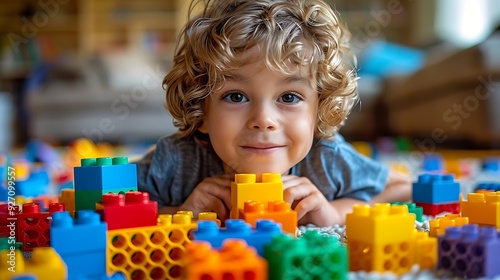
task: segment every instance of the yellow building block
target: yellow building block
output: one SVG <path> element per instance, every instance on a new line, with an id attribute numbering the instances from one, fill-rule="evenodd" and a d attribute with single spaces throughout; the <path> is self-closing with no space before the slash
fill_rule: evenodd
<path id="1" fill-rule="evenodd" d="M 494 226 L 498 228 L 500 227 L 500 192 L 492 192 L 490 193 L 469 193 L 466 201 L 460 200 L 461 217 L 469 217 L 469 223 L 473 224 Z"/>
<path id="2" fill-rule="evenodd" d="M 65 206 L 66 212 L 67 210 L 74 219 L 75 207 L 75 193 L 74 189 L 62 189 L 59 198 L 59 202 L 64 204 Z"/>
<path id="3" fill-rule="evenodd" d="M 415 215 L 408 213 L 408 207 L 405 205 L 376 204 L 372 207 L 365 205 L 355 205 L 352 213 L 347 214 L 346 219 L 346 233 L 347 245 L 349 252 L 349 263 L 351 271 L 357 271 L 362 270 L 367 271 L 390 272 L 401 274 L 410 271 L 414 261 L 413 242 Z"/>
<path id="4" fill-rule="evenodd" d="M 108 231 L 108 245 L 107 264 L 108 272 L 121 272 L 125 274 L 128 279 L 181 279 L 181 273 L 184 266 L 184 257 L 187 244 L 191 243 L 189 236 L 191 231 L 197 228 L 196 220 L 192 218 L 192 213 L 184 212 L 172 215 L 159 215 L 159 224 L 155 226 L 112 230 Z M 215 213 L 204 213 L 199 215 L 197 220 L 204 219 L 211 219 L 216 217 Z"/>
<path id="5" fill-rule="evenodd" d="M 19 251 L 4 250 L 0 252 L 0 280 L 7 280 L 14 276 L 18 276 L 28 274 L 35 275 L 38 280 L 63 280 L 67 279 L 67 267 L 57 252 L 52 247 L 38 247 L 33 249 L 31 259 L 24 259 L 23 254 Z"/>
<path id="6" fill-rule="evenodd" d="M 431 269 L 435 267 L 437 263 L 437 238 L 428 236 L 427 232 L 419 232 L 415 231 L 413 236 L 414 242 L 412 249 L 414 253 L 414 257 L 413 264 L 418 264 L 420 269 Z"/>
<path id="7" fill-rule="evenodd" d="M 447 214 L 446 216 L 437 218 L 437 219 L 429 221 L 430 231 L 429 230 L 429 235 L 433 237 L 437 237 L 442 234 L 444 234 L 447 227 L 454 226 L 462 226 L 466 224 L 469 224 L 469 218 L 467 217 L 461 217 L 460 214 Z"/>
<path id="8" fill-rule="evenodd" d="M 235 181 L 231 183 L 231 198 L 232 208 L 230 214 L 230 218 L 235 219 L 239 218 L 239 209 L 243 209 L 245 201 L 258 201 L 263 203 L 267 203 L 270 201 L 283 201 L 283 183 L 281 180 L 281 175 L 278 173 L 263 173 L 261 182 L 256 182 L 256 174 L 235 174 Z"/>
<path id="9" fill-rule="evenodd" d="M 255 249 L 247 246 L 246 242 L 242 240 L 229 240 L 223 243 L 223 247 L 220 251 L 212 250 L 209 242 L 193 242 L 187 246 L 186 259 L 186 266 L 184 274 L 184 279 L 190 280 L 213 279 L 223 279 L 244 280 L 253 279 L 266 280 L 268 277 L 268 268 L 267 261 L 256 253 Z"/>
<path id="10" fill-rule="evenodd" d="M 248 201 L 244 203 L 244 208 L 239 210 L 240 214 L 240 219 L 243 219 L 253 227 L 256 227 L 257 220 L 262 219 L 268 219 L 273 221 L 282 225 L 282 230 L 295 236 L 296 236 L 297 227 L 298 225 L 297 212 L 291 209 L 289 203 L 282 201 L 272 201 L 268 202 L 267 207 L 264 203 L 252 201 Z"/>

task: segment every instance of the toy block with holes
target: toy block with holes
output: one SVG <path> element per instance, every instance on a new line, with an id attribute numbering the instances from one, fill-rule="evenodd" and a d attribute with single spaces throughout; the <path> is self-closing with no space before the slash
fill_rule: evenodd
<path id="1" fill-rule="evenodd" d="M 231 209 L 230 218 L 235 219 L 239 218 L 239 210 L 244 208 L 244 202 L 249 200 L 261 202 L 266 204 L 270 201 L 283 201 L 283 183 L 281 180 L 281 174 L 277 173 L 263 173 L 261 177 L 261 181 L 257 183 L 255 174 L 235 174 L 235 182 L 231 182 L 231 201 L 233 209 Z"/>
<path id="2" fill-rule="evenodd" d="M 9 250 L 0 251 L 0 272 L 0 280 L 17 279 L 25 279 L 23 276 L 27 275 L 34 276 L 39 280 L 64 280 L 68 279 L 67 274 L 67 267 L 58 253 L 52 247 L 38 247 L 33 249 L 32 254 L 30 259 L 25 259 L 22 253 L 17 250 L 13 251 Z"/>
<path id="3" fill-rule="evenodd" d="M 447 227 L 445 234 L 439 236 L 438 241 L 438 246 L 439 250 L 438 255 L 438 268 L 448 271 L 459 277 L 466 278 L 479 278 L 492 279 L 500 275 L 500 259 L 497 254 L 500 250 L 500 238 L 496 228 L 488 226 L 482 227 L 474 224 L 470 224 L 459 227 Z"/>
<path id="4" fill-rule="evenodd" d="M 264 258 L 258 255 L 253 247 L 248 246 L 244 240 L 226 240 L 221 248 L 217 249 L 212 249 L 210 243 L 197 241 L 189 244 L 186 249 L 186 266 L 183 275 L 183 279 L 192 280 L 215 279 L 225 279 L 244 280 L 248 279 L 263 280 L 268 279 L 268 265 Z"/>
<path id="5" fill-rule="evenodd" d="M 243 220 L 237 219 L 230 219 L 226 221 L 226 228 L 221 229 L 217 227 L 216 223 L 211 221 L 202 221 L 198 222 L 198 229 L 193 232 L 193 240 L 204 241 L 210 242 L 213 248 L 220 249 L 223 243 L 226 239 L 241 239 L 246 241 L 248 245 L 256 248 L 259 255 L 263 255 L 264 246 L 270 243 L 274 236 L 282 234 L 281 225 L 270 220 L 257 220 L 255 229 Z"/>
<path id="6" fill-rule="evenodd" d="M 75 210 L 95 210 L 95 203 L 102 201 L 102 195 L 108 193 L 125 193 L 129 191 L 137 191 L 137 170 L 135 164 L 129 164 L 127 157 L 106 157 L 102 158 L 86 158 L 81 160 L 81 167 L 74 167 Z"/>
<path id="7" fill-rule="evenodd" d="M 340 243 L 336 237 L 322 235 L 317 231 L 308 230 L 298 239 L 294 238 L 289 235 L 278 235 L 273 238 L 271 242 L 264 247 L 264 256 L 269 264 L 269 279 L 283 280 L 288 279 L 316 279 L 320 280 L 335 279 L 347 279 L 347 273 L 348 269 L 346 248 Z"/>
<path id="8" fill-rule="evenodd" d="M 12 236 L 11 231 L 14 231 L 14 236 L 17 235 L 18 225 L 17 227 L 18 221 L 17 223 L 18 214 L 20 213 L 20 209 L 18 205 L 4 204 L 0 204 L 0 237 L 8 237 Z"/>
<path id="9" fill-rule="evenodd" d="M 448 214 L 443 217 L 439 217 L 434 220 L 430 220 L 429 223 L 429 229 L 430 227 L 429 235 L 433 237 L 437 237 L 440 235 L 445 233 L 446 228 L 450 227 L 451 226 L 462 226 L 466 224 L 469 224 L 469 218 L 465 217 L 461 217 L 460 214 Z"/>
<path id="10" fill-rule="evenodd" d="M 408 207 L 405 205 L 376 204 L 371 208 L 367 205 L 354 205 L 352 213 L 347 214 L 346 219 L 346 233 L 347 245 L 349 253 L 349 263 L 351 271 L 364 271 L 393 272 L 397 274 L 405 273 L 411 270 L 414 259 L 414 255 L 412 250 L 415 215 L 408 213 Z"/>
<path id="11" fill-rule="evenodd" d="M 23 252 L 31 252 L 36 247 L 48 247 L 50 244 L 50 228 L 51 216 L 56 212 L 64 211 L 64 205 L 60 203 L 51 203 L 47 212 L 42 212 L 38 203 L 28 203 L 22 205 L 22 210 L 17 217 L 17 232 L 16 239 L 23 244 Z"/>
<path id="12" fill-rule="evenodd" d="M 268 219 L 281 224 L 283 231 L 291 234 L 295 236 L 296 234 L 298 222 L 297 216 L 297 212 L 295 210 L 291 210 L 289 203 L 282 201 L 269 201 L 266 208 L 264 203 L 252 201 L 246 201 L 244 204 L 244 208 L 239 210 L 240 211 L 239 215 L 241 219 L 248 223 L 253 227 L 256 227 L 256 224 L 259 219 Z"/>
<path id="13" fill-rule="evenodd" d="M 415 203 L 405 202 L 392 202 L 391 205 L 406 205 L 408 208 L 408 212 L 415 215 L 416 221 L 423 222 L 423 208 L 419 206 L 418 207 Z"/>
<path id="14" fill-rule="evenodd" d="M 155 226 L 110 230 L 108 233 L 107 248 L 107 260 L 106 260 L 108 272 L 120 272 L 126 275 L 128 279 L 179 279 L 184 265 L 186 245 L 191 243 L 190 233 L 198 227 L 196 221 L 205 220 L 212 220 L 216 225 L 220 225 L 220 221 L 216 220 L 216 213 L 200 213 L 197 219 L 192 219 L 192 212 L 186 211 L 171 215 L 158 215 L 159 224 Z"/>
<path id="15" fill-rule="evenodd" d="M 467 197 L 467 201 L 462 200 L 460 203 L 461 215 L 463 217 L 468 217 L 471 224 L 486 225 L 493 226 L 500 229 L 500 192 L 492 192 L 490 193 L 469 193 Z"/>
<path id="16" fill-rule="evenodd" d="M 99 214 L 94 211 L 88 210 L 82 210 L 77 213 L 77 218 L 73 219 L 67 211 L 61 212 L 57 212 L 52 215 L 52 221 L 50 227 L 50 233 L 51 245 L 61 257 L 66 264 L 68 269 L 68 279 L 75 279 L 78 277 L 97 277 L 106 274 L 106 258 L 107 228 L 106 223 L 101 221 Z"/>
<path id="17" fill-rule="evenodd" d="M 104 194 L 102 197 L 102 202 L 96 202 L 96 210 L 101 216 L 101 220 L 107 223 L 109 230 L 128 228 L 137 227 L 156 226 L 158 217 L 158 206 L 156 201 L 151 201 L 149 198 L 149 194 L 144 192 L 128 192 L 125 194 Z"/>

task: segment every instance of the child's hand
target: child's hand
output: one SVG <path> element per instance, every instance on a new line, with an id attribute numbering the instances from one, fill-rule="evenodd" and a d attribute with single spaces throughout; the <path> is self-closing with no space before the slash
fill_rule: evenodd
<path id="1" fill-rule="evenodd" d="M 292 209 L 296 210 L 298 214 L 299 224 L 309 224 L 311 223 L 317 226 L 329 226 L 338 223 L 337 221 L 338 214 L 334 207 L 330 204 L 326 198 L 314 184 L 306 177 L 300 177 L 293 175 L 286 175 L 281 178 L 284 184 L 284 200 L 291 204 Z"/>
<path id="2" fill-rule="evenodd" d="M 215 212 L 220 220 L 225 221 L 229 216 L 229 212 L 231 208 L 231 182 L 229 176 L 225 175 L 219 176 L 206 178 L 200 183 L 196 187 L 183 204 L 178 208 L 181 210 L 189 210 L 193 211 L 193 214 L 197 216 L 201 212 Z"/>

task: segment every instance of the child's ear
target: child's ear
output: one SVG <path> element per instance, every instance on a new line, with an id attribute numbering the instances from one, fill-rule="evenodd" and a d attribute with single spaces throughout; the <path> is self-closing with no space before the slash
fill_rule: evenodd
<path id="1" fill-rule="evenodd" d="M 200 133 L 208 134 L 208 126 L 206 118 L 205 117 L 201 125 L 198 129 L 198 131 L 202 132 Z"/>

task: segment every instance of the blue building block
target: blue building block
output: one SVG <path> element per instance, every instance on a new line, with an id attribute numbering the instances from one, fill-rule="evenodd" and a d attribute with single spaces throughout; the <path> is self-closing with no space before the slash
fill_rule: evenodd
<path id="1" fill-rule="evenodd" d="M 453 175 L 444 175 L 428 174 L 424 174 L 419 176 L 418 181 L 413 183 L 412 195 L 413 202 L 436 204 L 449 203 L 454 203 L 459 202 L 460 192 L 460 187 L 459 183 L 455 181 Z"/>
<path id="2" fill-rule="evenodd" d="M 94 211 L 88 210 L 77 211 L 77 218 L 73 220 L 68 211 L 53 213 L 50 231 L 51 248 L 52 246 L 67 265 L 68 269 L 68 279 L 79 279 L 76 277 L 95 277 L 106 273 L 106 257 L 107 235 L 107 227 L 106 223 L 100 221 L 100 215 Z"/>
<path id="3" fill-rule="evenodd" d="M 490 158 L 486 158 L 483 162 L 482 167 L 483 171 L 490 172 L 500 173 L 500 158 L 496 158 L 492 157 Z"/>
<path id="4" fill-rule="evenodd" d="M 8 191 L 7 186 L 6 186 L 2 183 L 0 181 L 0 202 L 8 202 Z"/>
<path id="5" fill-rule="evenodd" d="M 49 193 L 50 180 L 50 176 L 47 170 L 40 169 L 42 170 L 31 171 L 29 178 L 23 181 L 16 181 L 16 186 L 15 191 L 17 196 L 31 197 L 35 197 Z"/>
<path id="6" fill-rule="evenodd" d="M 199 221 L 197 230 L 193 232 L 193 240 L 208 241 L 214 249 L 221 249 L 224 240 L 232 238 L 242 239 L 246 241 L 248 245 L 255 248 L 260 256 L 263 256 L 264 252 L 264 246 L 270 243 L 274 236 L 282 234 L 281 225 L 269 220 L 261 220 L 257 221 L 255 229 L 252 229 L 250 225 L 243 220 L 235 219 L 230 219 L 226 221 L 226 229 L 220 229 L 215 221 Z"/>
<path id="7" fill-rule="evenodd" d="M 442 157 L 440 155 L 436 154 L 426 154 L 424 157 L 423 161 L 422 166 L 423 171 L 428 172 L 440 172 L 444 170 L 444 161 Z"/>
<path id="8" fill-rule="evenodd" d="M 500 183 L 480 183 L 476 186 L 475 191 L 482 189 L 483 190 L 500 191 Z"/>
<path id="9" fill-rule="evenodd" d="M 125 280 L 127 279 L 125 275 L 126 274 L 124 274 L 120 272 L 116 272 L 111 275 L 107 276 L 109 275 L 104 274 L 92 277 L 84 276 L 79 276 L 74 280 Z"/>
<path id="10" fill-rule="evenodd" d="M 462 278 L 470 278 L 493 279 L 500 274 L 500 258 L 497 257 L 500 250 L 500 238 L 495 227 L 480 227 L 474 224 L 457 227 L 448 227 L 444 235 L 438 236 L 438 268 L 449 271 Z"/>
<path id="11" fill-rule="evenodd" d="M 120 157 L 108 158 L 87 158 L 81 160 L 81 167 L 74 167 L 74 186 L 76 191 L 83 190 L 102 190 L 126 188 L 134 190 L 137 190 L 137 169 L 135 164 L 128 164 L 128 157 Z"/>

